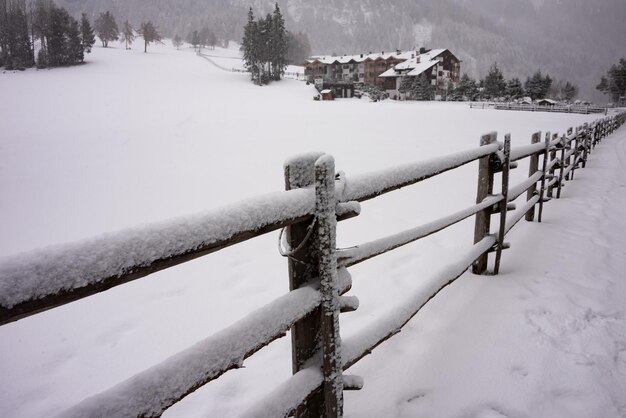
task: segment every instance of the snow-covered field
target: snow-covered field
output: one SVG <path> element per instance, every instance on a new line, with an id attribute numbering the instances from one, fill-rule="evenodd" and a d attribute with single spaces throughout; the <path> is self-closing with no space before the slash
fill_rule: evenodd
<path id="1" fill-rule="evenodd" d="M 527 145 L 534 130 L 557 132 L 593 120 L 596 116 L 475 110 L 462 103 L 369 102 L 365 100 L 313 101 L 314 88 L 291 79 L 265 87 L 253 86 L 245 75 L 222 69 L 185 48 L 178 51 L 168 46 L 152 46 L 149 51 L 95 48 L 86 65 L 75 68 L 0 74 L 0 255 L 5 256 L 151 222 L 196 213 L 283 188 L 282 164 L 287 158 L 302 152 L 323 151 L 335 156 L 337 168 L 349 175 L 447 154 L 477 146 L 480 135 L 493 130 L 512 134 L 513 146 Z M 604 142 L 564 191 L 564 198 L 546 205 L 543 224 L 522 223 L 508 237 L 513 247 L 503 254 L 502 274 L 496 278 L 465 275 L 418 313 L 405 330 L 349 370 L 366 378 L 363 391 L 345 393 L 347 417 L 626 417 L 626 330 L 623 301 L 626 296 L 624 238 L 625 175 L 618 164 L 626 162 L 626 128 Z M 277 232 L 42 314 L 0 327 L 0 417 L 47 417 L 111 386 L 210 335 L 287 291 L 286 261 L 276 251 Z M 358 312 L 342 315 L 342 336 L 349 336 L 371 323 L 472 242 L 472 219 L 437 235 L 352 268 L 353 293 L 362 301 Z M 339 225 L 338 246 L 347 247 L 407 229 L 474 203 L 477 165 L 472 164 L 423 183 L 363 204 L 362 215 Z M 167 413 L 171 417 L 237 416 L 291 374 L 289 338 L 283 338 L 249 359 L 243 369 L 230 372 L 186 398 Z M 222 66 L 234 61 L 237 50 L 215 50 L 213 60 Z M 526 166 L 512 172 L 513 183 L 526 176 Z"/>

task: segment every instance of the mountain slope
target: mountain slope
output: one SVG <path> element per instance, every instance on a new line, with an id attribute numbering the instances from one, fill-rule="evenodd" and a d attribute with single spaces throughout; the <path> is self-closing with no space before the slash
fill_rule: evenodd
<path id="1" fill-rule="evenodd" d="M 340 54 L 414 48 L 423 46 L 451 48 L 464 62 L 462 69 L 474 77 L 483 77 L 493 62 L 497 62 L 507 77 L 526 77 L 539 68 L 556 78 L 569 79 L 579 84 L 582 96 L 601 97 L 594 88 L 602 74 L 621 57 L 626 55 L 626 44 L 619 41 L 626 38 L 626 3 L 622 0 L 606 0 L 591 2 L 580 0 L 450 0 L 391 0 L 383 3 L 373 0 L 280 0 L 279 4 L 285 13 L 288 30 L 308 32 L 315 54 Z M 220 38 L 240 40 L 247 10 L 252 5 L 257 15 L 263 15 L 273 8 L 273 0 L 237 0 L 219 1 L 181 0 L 174 2 L 163 0 L 60 0 L 73 14 L 85 11 L 93 16 L 98 12 L 109 9 L 121 20 L 128 19 L 137 26 L 140 21 L 150 19 L 159 25 L 165 35 L 171 36 L 175 33 L 186 35 L 189 31 L 206 24 L 212 28 Z"/>

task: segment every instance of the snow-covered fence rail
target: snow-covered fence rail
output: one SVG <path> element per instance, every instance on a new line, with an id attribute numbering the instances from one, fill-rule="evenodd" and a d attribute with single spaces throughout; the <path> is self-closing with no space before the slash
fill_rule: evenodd
<path id="1" fill-rule="evenodd" d="M 290 292 L 208 338 L 102 393 L 89 398 L 65 412 L 63 416 L 158 416 L 183 397 L 231 369 L 240 367 L 245 359 L 291 330 L 293 376 L 243 416 L 342 416 L 343 390 L 358 389 L 364 384 L 357 376 L 344 376 L 342 372 L 398 332 L 425 304 L 470 267 L 479 275 L 488 272 L 488 255 L 495 252 L 494 275 L 498 272 L 506 234 L 523 218 L 534 221 L 536 208 L 541 222 L 543 205 L 556 191 L 559 198 L 565 181 L 573 179 L 577 167 L 585 167 L 588 156 L 600 141 L 624 123 L 626 117 L 623 113 L 572 129 L 562 136 L 547 133 L 542 143 L 540 133 L 534 134 L 530 145 L 511 149 L 509 134 L 501 144 L 494 133 L 482 136 L 479 147 L 447 156 L 347 178 L 342 172 L 336 175 L 333 158 L 322 154 L 306 154 L 285 163 L 286 191 L 243 201 L 235 205 L 190 217 L 102 236 L 94 239 L 8 258 L 0 261 L 0 325 L 91 295 L 278 229 L 286 228 L 285 242 L 281 242 L 281 253 L 288 257 Z M 358 309 L 358 298 L 341 296 L 351 288 L 351 278 L 347 268 L 440 231 L 473 216 L 475 220 L 474 242 L 458 259 L 450 261 L 403 302 L 393 307 L 392 312 L 357 335 L 342 342 L 339 336 L 338 314 Z M 359 215 L 361 202 L 419 182 L 477 160 L 479 171 L 476 203 L 432 222 L 346 250 L 335 250 L 336 221 Z M 528 178 L 516 185 L 509 186 L 509 171 L 527 157 L 529 161 Z M 491 215 L 499 215 L 499 227 L 492 233 Z M 516 209 L 514 201 L 525 193 L 527 199 Z M 497 174 L 501 181 L 498 193 L 493 192 Z"/>
<path id="2" fill-rule="evenodd" d="M 314 194 L 312 190 L 302 189 L 271 194 L 248 200 L 227 207 L 193 216 L 136 228 L 66 245 L 36 251 L 5 259 L 0 264 L 0 325 L 104 291 L 113 287 L 216 251 L 237 243 L 309 218 L 314 212 Z"/>
<path id="3" fill-rule="evenodd" d="M 608 107 L 585 105 L 578 105 L 574 104 L 570 105 L 545 105 L 531 104 L 509 103 L 497 103 L 494 109 L 501 110 L 534 111 L 548 112 L 571 113 L 587 114 L 596 113 L 601 113 L 608 114 Z"/>

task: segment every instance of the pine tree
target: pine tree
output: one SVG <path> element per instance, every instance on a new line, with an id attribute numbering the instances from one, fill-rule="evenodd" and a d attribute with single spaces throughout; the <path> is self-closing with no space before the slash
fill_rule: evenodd
<path id="1" fill-rule="evenodd" d="M 100 13 L 94 24 L 96 33 L 98 37 L 101 40 L 103 47 L 107 48 L 109 42 L 118 39 L 119 35 L 119 30 L 115 20 L 112 14 L 108 11 L 104 13 Z"/>
<path id="2" fill-rule="evenodd" d="M 434 92 L 434 86 L 432 85 L 430 77 L 426 73 L 422 73 L 419 77 L 419 82 L 415 84 L 417 89 L 416 94 L 416 98 L 419 100 L 431 100 Z"/>
<path id="3" fill-rule="evenodd" d="M 191 31 L 187 38 L 187 42 L 191 44 L 194 49 L 196 49 L 198 46 L 200 41 L 199 39 L 199 35 L 197 30 L 194 30 L 192 33 Z"/>
<path id="4" fill-rule="evenodd" d="M 209 40 L 212 34 L 211 30 L 208 27 L 204 26 L 198 33 L 198 43 L 200 47 L 205 47 L 209 44 Z"/>
<path id="5" fill-rule="evenodd" d="M 258 25 L 254 18 L 255 17 L 251 6 L 249 9 L 247 23 L 244 28 L 244 34 L 241 45 L 241 48 L 243 52 L 244 65 L 251 75 L 251 80 L 259 85 L 260 83 L 259 52 L 258 51 Z"/>
<path id="6" fill-rule="evenodd" d="M 95 35 L 88 18 L 86 14 L 82 12 L 81 19 L 81 23 L 80 27 L 82 44 L 84 52 L 90 53 L 92 48 L 95 43 Z"/>
<path id="7" fill-rule="evenodd" d="M 260 79 L 260 84 L 267 84 L 271 79 L 271 64 L 273 52 L 272 29 L 273 23 L 271 14 L 267 14 L 265 18 L 260 20 L 258 24 L 257 41 L 257 45 L 259 57 L 259 61 L 261 70 Z"/>
<path id="8" fill-rule="evenodd" d="M 282 78 L 287 62 L 287 48 L 288 50 L 287 36 L 284 19 L 279 8 L 278 3 L 275 3 L 275 8 L 271 20 L 271 34 L 270 38 L 271 46 L 270 50 L 271 54 L 270 58 L 271 64 L 271 78 L 274 80 L 279 80 Z"/>
<path id="9" fill-rule="evenodd" d="M 155 42 L 161 42 L 161 36 L 158 31 L 157 27 L 155 27 L 151 21 L 141 23 L 140 29 L 137 31 L 139 35 L 143 37 L 144 41 L 144 52 L 147 53 L 147 47 L 150 43 Z"/>
<path id="10" fill-rule="evenodd" d="M 610 96 L 612 102 L 623 104 L 626 100 L 626 58 L 621 58 L 617 64 L 612 65 L 606 75 L 601 77 L 601 82 L 596 87 L 596 89 Z"/>
<path id="11" fill-rule="evenodd" d="M 132 45 L 135 39 L 134 29 L 127 19 L 123 24 L 122 31 L 120 36 L 120 40 L 124 42 L 125 42 L 125 49 L 130 49 L 129 45 Z"/>
<path id="12" fill-rule="evenodd" d="M 207 37 L 207 46 L 214 50 L 216 45 L 218 41 L 217 37 L 213 31 L 209 30 Z"/>
<path id="13" fill-rule="evenodd" d="M 455 91 L 455 94 L 464 100 L 475 100 L 478 93 L 478 88 L 475 81 L 468 76 L 467 74 L 463 74 Z"/>
<path id="14" fill-rule="evenodd" d="M 241 49 L 243 52 L 245 68 L 250 72 L 252 81 L 259 85 L 264 84 L 272 80 L 281 80 L 287 61 L 287 33 L 284 26 L 284 20 L 280 12 L 278 5 L 276 4 L 274 14 L 269 14 L 264 18 L 255 21 L 252 8 L 249 9 L 247 22 L 244 28 L 244 35 L 241 45 Z"/>
<path id="15" fill-rule="evenodd" d="M 49 65 L 54 67 L 68 64 L 69 59 L 68 55 L 67 34 L 69 26 L 69 14 L 63 9 L 52 5 L 50 12 L 50 21 L 49 25 L 50 30 L 47 39 L 47 57 Z"/>
<path id="16" fill-rule="evenodd" d="M 287 51 L 286 60 L 288 64 L 301 65 L 311 54 L 311 47 L 307 33 L 301 32 L 294 34 L 287 31 Z"/>
<path id="17" fill-rule="evenodd" d="M 552 80 L 549 75 L 543 76 L 539 70 L 534 73 L 532 77 L 528 78 L 527 79 L 524 86 L 527 95 L 531 97 L 533 100 L 545 98 L 550 90 L 552 84 Z"/>
<path id="18" fill-rule="evenodd" d="M 2 61 L 4 66 L 8 69 L 24 69 L 34 65 L 34 55 L 30 37 L 25 2 L 22 0 L 15 0 L 2 3 L 0 6 L 3 10 L 0 13 L 0 17 L 3 21 L 0 34 L 1 38 L 0 43 L 2 47 Z"/>
<path id="19" fill-rule="evenodd" d="M 73 18 L 69 16 L 69 22 L 67 30 L 68 37 L 67 40 L 67 58 L 68 56 L 67 64 L 76 64 L 84 62 L 84 48 L 81 36 L 81 32 L 79 23 Z"/>
<path id="20" fill-rule="evenodd" d="M 458 100 L 456 97 L 455 86 L 453 82 L 452 81 L 448 81 L 446 88 L 446 95 L 445 100 L 448 101 Z"/>
<path id="21" fill-rule="evenodd" d="M 578 88 L 575 84 L 571 83 L 568 81 L 566 81 L 565 85 L 562 90 L 562 96 L 563 100 L 570 102 L 576 98 L 578 94 Z"/>
<path id="22" fill-rule="evenodd" d="M 8 23 L 8 12 L 6 0 L 0 0 L 0 67 L 4 66 L 4 64 L 8 59 L 8 48 L 6 39 L 7 35 L 6 31 Z"/>
<path id="23" fill-rule="evenodd" d="M 183 41 L 181 37 L 177 34 L 176 34 L 172 40 L 172 45 L 178 50 L 183 45 Z"/>
<path id="24" fill-rule="evenodd" d="M 406 100 L 411 100 L 412 98 L 411 94 L 414 88 L 413 86 L 415 79 L 415 77 L 404 76 L 401 79 L 400 85 L 398 89 L 399 92 L 405 95 Z"/>
<path id="25" fill-rule="evenodd" d="M 34 4 L 31 10 L 31 19 L 33 38 L 38 37 L 40 42 L 37 62 L 38 66 L 43 67 L 47 66 L 47 45 L 46 40 L 50 33 L 50 13 L 53 3 L 48 0 L 37 0 Z"/>
<path id="26" fill-rule="evenodd" d="M 507 82 L 505 90 L 505 95 L 511 100 L 523 97 L 524 96 L 524 92 L 523 88 L 522 83 L 518 78 L 513 78 Z"/>
<path id="27" fill-rule="evenodd" d="M 484 81 L 484 93 L 487 98 L 497 98 L 503 96 L 505 92 L 506 84 L 501 70 L 497 67 L 497 63 L 493 63 Z"/>

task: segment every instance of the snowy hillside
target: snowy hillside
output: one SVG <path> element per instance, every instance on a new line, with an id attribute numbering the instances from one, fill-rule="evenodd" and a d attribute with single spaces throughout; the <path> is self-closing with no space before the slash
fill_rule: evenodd
<path id="1" fill-rule="evenodd" d="M 314 88 L 292 79 L 262 87 L 252 85 L 245 74 L 223 70 L 240 67 L 236 50 L 210 50 L 211 61 L 168 45 L 152 46 L 149 54 L 117 46 L 106 49 L 96 47 L 82 67 L 0 74 L 0 90 L 9 100 L 0 101 L 0 256 L 5 256 L 223 206 L 248 197 L 283 189 L 282 163 L 301 152 L 322 151 L 334 155 L 338 170 L 356 174 L 476 147 L 482 134 L 495 130 L 512 134 L 513 146 L 526 145 L 535 130 L 561 132 L 598 116 L 477 110 L 463 103 L 370 102 L 364 99 L 313 102 Z M 626 156 L 622 131 L 604 142 L 561 200 L 546 205 L 543 225 L 523 223 L 510 237 L 513 248 L 503 255 L 503 275 L 496 278 L 465 275 L 416 317 L 405 331 L 350 370 L 366 379 L 364 391 L 346 394 L 346 416 L 400 416 L 475 417 L 516 416 L 620 417 L 626 412 L 626 330 L 623 307 L 624 285 L 616 280 L 625 267 L 621 232 L 625 226 L 617 208 L 624 204 L 624 178 L 616 164 Z M 143 370 L 214 333 L 287 291 L 287 266 L 276 248 L 276 232 L 43 314 L 0 327 L 0 416 L 26 418 L 52 415 Z M 454 254 L 472 244 L 473 221 L 469 220 L 439 234 L 351 269 L 354 285 L 351 292 L 361 300 L 359 311 L 341 316 L 342 336 L 349 336 L 373 322 Z M 338 246 L 347 247 L 412 227 L 473 203 L 476 191 L 476 165 L 472 164 L 413 187 L 364 204 L 361 216 L 339 225 Z M 283 338 L 249 359 L 243 369 L 229 372 L 169 410 L 167 416 L 236 416 L 291 375 L 289 338 Z M 526 176 L 527 166 L 512 171 L 512 183 Z M 556 256 L 548 258 L 541 249 L 554 249 Z M 538 260 L 530 269 L 523 257 Z M 600 271 L 584 255 L 604 266 Z"/>

